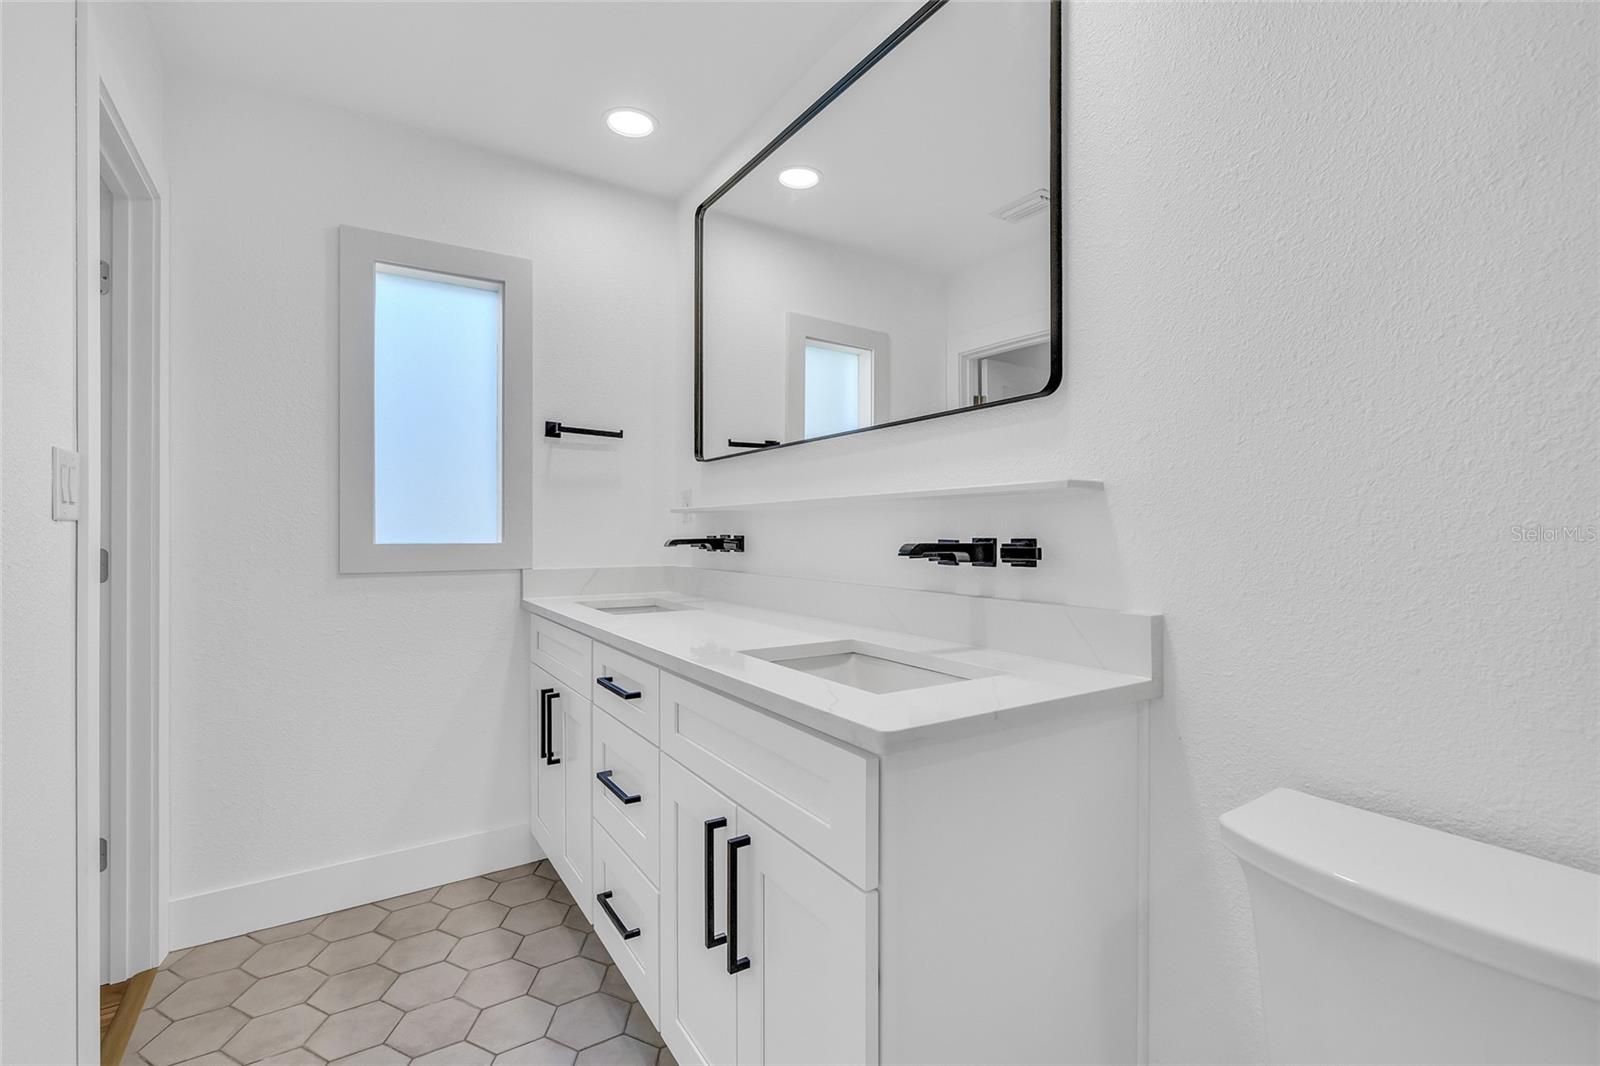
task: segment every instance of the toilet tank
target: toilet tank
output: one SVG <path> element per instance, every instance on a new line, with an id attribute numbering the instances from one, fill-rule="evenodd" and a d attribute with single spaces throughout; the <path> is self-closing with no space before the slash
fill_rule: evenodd
<path id="1" fill-rule="evenodd" d="M 1280 788 L 1221 817 L 1223 840 L 1243 864 L 1254 916 L 1269 1053 L 1273 1063 L 1596 1063 L 1600 1058 L 1600 876 L 1289 790 Z"/>

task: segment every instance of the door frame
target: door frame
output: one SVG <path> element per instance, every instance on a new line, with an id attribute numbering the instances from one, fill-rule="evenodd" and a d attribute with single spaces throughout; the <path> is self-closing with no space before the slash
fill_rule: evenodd
<path id="1" fill-rule="evenodd" d="M 978 363 L 984 359 L 1048 341 L 1052 335 L 1048 329 L 1037 329 L 970 347 L 960 348 L 956 351 L 957 376 L 955 389 L 950 401 L 953 406 L 971 406 L 978 370 Z"/>
<path id="2" fill-rule="evenodd" d="M 77 551 L 77 908 L 78 1042 L 80 1061 L 98 1061 L 98 991 L 103 937 L 113 981 L 158 965 L 169 949 L 168 734 L 168 368 L 166 339 L 165 204 L 161 181 L 151 168 L 100 69 L 85 4 L 78 0 L 78 268 L 77 397 L 78 443 L 84 474 Z M 113 716 L 110 775 L 112 826 L 108 834 L 111 929 L 100 928 L 100 662 L 99 557 L 102 523 L 108 523 L 112 553 L 111 686 L 123 713 Z M 112 191 L 112 321 L 101 322 L 99 288 L 100 180 Z M 111 388 L 111 453 L 117 466 L 110 515 L 99 513 L 101 388 Z M 100 330 L 112 329 L 112 382 L 101 382 Z"/>

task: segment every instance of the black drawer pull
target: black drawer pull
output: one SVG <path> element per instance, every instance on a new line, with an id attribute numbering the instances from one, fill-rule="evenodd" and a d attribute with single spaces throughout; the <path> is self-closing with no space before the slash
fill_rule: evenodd
<path id="1" fill-rule="evenodd" d="M 596 773 L 596 778 L 603 784 L 625 805 L 642 802 L 642 795 L 630 795 L 612 780 L 613 770 L 607 770 Z"/>
<path id="2" fill-rule="evenodd" d="M 720 946 L 727 940 L 726 934 L 718 934 L 714 932 L 714 831 L 727 827 L 726 817 L 716 817 L 704 821 L 704 911 L 705 915 L 704 930 L 705 949 L 710 950 Z"/>
<path id="3" fill-rule="evenodd" d="M 539 691 L 539 758 L 548 760 L 549 754 L 549 699 L 555 689 L 545 688 Z"/>
<path id="4" fill-rule="evenodd" d="M 542 723 L 544 732 L 546 749 L 544 753 L 546 765 L 559 765 L 561 761 L 554 752 L 553 729 L 553 701 L 561 696 L 559 690 L 551 689 L 542 691 L 543 698 Z"/>
<path id="5" fill-rule="evenodd" d="M 596 895 L 596 899 L 624 941 L 641 936 L 641 930 L 637 928 L 628 928 L 615 911 L 609 901 L 613 894 L 612 890 L 607 890 Z"/>
<path id="6" fill-rule="evenodd" d="M 738 955 L 738 879 L 737 858 L 739 849 L 750 845 L 751 839 L 747 833 L 727 839 L 727 934 L 726 938 L 727 954 L 727 972 L 732 976 L 750 967 L 750 959 Z"/>
<path id="7" fill-rule="evenodd" d="M 643 692 L 637 691 L 630 692 L 616 684 L 612 676 L 596 677 L 596 681 L 599 685 L 620 698 L 626 700 L 632 700 L 641 698 Z"/>

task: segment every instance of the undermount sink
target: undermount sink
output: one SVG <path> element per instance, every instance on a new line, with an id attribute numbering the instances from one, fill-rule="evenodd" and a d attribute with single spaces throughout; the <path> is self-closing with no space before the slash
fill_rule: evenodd
<path id="1" fill-rule="evenodd" d="M 924 688 L 990 676 L 990 672 L 949 663 L 930 657 L 850 640 L 787 647 L 749 650 L 744 653 L 783 667 L 869 692 L 880 694 Z"/>
<path id="2" fill-rule="evenodd" d="M 633 599 L 580 601 L 579 605 L 612 615 L 634 615 L 673 612 L 693 609 L 688 606 L 670 601 L 648 598 L 650 599 Z"/>

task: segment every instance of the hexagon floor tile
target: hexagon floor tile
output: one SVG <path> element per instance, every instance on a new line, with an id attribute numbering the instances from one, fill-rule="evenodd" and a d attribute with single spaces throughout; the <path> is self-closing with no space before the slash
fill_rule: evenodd
<path id="1" fill-rule="evenodd" d="M 675 1061 L 548 862 L 542 860 L 174 952 L 163 966 L 130 1042 L 125 1062 L 153 1066 L 256 1061 L 286 1064 L 457 1066 L 594 1063 L 603 1066 L 676 1066 Z"/>

